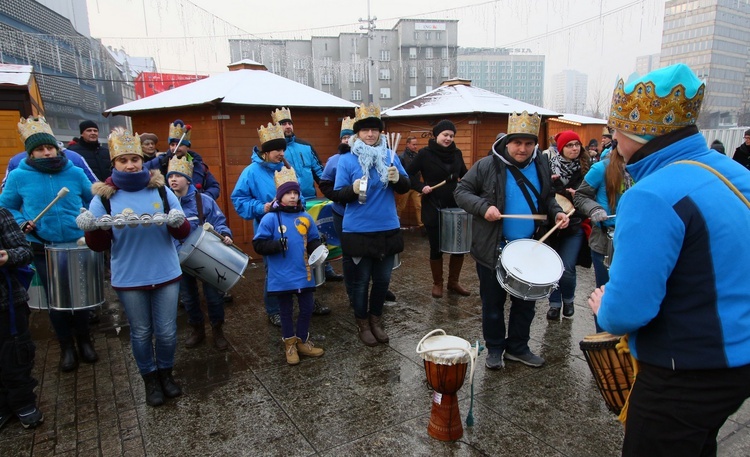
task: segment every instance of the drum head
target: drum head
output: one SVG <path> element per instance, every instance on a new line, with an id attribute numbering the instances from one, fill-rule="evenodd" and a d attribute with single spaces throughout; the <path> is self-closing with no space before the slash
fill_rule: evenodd
<path id="1" fill-rule="evenodd" d="M 468 353 L 460 348 L 464 348 L 468 351 L 472 348 L 469 342 L 459 337 L 448 335 L 436 335 L 425 339 L 422 344 L 422 348 L 425 352 L 421 354 L 424 360 L 430 361 L 435 363 L 451 365 L 458 363 L 468 363 L 471 359 Z"/>
<path id="2" fill-rule="evenodd" d="M 530 239 L 521 239 L 510 242 L 503 248 L 500 261 L 505 270 L 515 277 L 519 278 L 528 283 L 540 285 L 556 283 L 562 276 L 564 269 L 561 258 L 551 247 Z"/>
<path id="3" fill-rule="evenodd" d="M 315 249 L 308 259 L 308 265 L 314 266 L 324 262 L 328 256 L 329 252 L 326 246 L 322 244 L 317 248 Z"/>

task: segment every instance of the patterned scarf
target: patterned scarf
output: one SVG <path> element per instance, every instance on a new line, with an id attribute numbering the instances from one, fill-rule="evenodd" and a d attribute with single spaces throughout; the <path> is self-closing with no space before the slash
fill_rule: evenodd
<path id="1" fill-rule="evenodd" d="M 372 147 L 366 144 L 355 136 L 350 137 L 355 141 L 350 141 L 352 153 L 357 156 L 364 175 L 368 174 L 370 168 L 375 167 L 381 181 L 384 185 L 388 185 L 388 174 L 386 161 L 391 161 L 388 156 L 389 152 L 386 145 L 386 139 L 385 135 L 381 135 L 378 141 Z"/>
<path id="2" fill-rule="evenodd" d="M 573 160 L 569 160 L 559 153 L 550 154 L 549 160 L 552 174 L 556 174 L 560 176 L 560 180 L 566 187 L 570 181 L 578 171 L 579 173 L 581 169 L 580 161 L 577 159 Z"/>

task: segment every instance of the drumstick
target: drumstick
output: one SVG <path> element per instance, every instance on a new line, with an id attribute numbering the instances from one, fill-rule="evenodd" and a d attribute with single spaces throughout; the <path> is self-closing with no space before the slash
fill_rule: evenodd
<path id="1" fill-rule="evenodd" d="M 442 186 L 443 185 L 448 181 L 444 180 L 443 181 L 433 186 L 431 186 L 432 191 L 433 190 L 437 188 Z"/>
<path id="2" fill-rule="evenodd" d="M 542 220 L 546 220 L 548 216 L 541 214 L 501 214 L 500 217 L 503 218 L 523 219 Z"/>
<path id="3" fill-rule="evenodd" d="M 546 233 L 542 238 L 538 240 L 535 246 L 540 244 L 545 240 L 557 229 L 562 225 L 563 221 L 564 220 L 561 220 Z M 575 209 L 571 209 L 568 213 L 565 214 L 569 217 L 575 212 Z"/>
<path id="4" fill-rule="evenodd" d="M 66 187 L 62 187 L 58 192 L 56 197 L 31 221 L 35 224 L 44 214 L 50 210 L 53 205 L 57 203 L 57 201 L 69 193 L 69 189 Z"/>

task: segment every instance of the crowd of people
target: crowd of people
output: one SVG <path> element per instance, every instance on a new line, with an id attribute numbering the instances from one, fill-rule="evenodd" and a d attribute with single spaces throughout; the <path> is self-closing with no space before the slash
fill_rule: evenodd
<path id="1" fill-rule="evenodd" d="M 300 356 L 318 358 L 326 353 L 310 339 L 311 315 L 332 312 L 314 295 L 318 281 L 311 258 L 325 242 L 304 203 L 322 193 L 331 202 L 334 228 L 343 254 L 343 276 L 326 264 L 325 278 L 343 282 L 361 343 L 370 347 L 390 342 L 383 313 L 396 256 L 404 250 L 400 217 L 410 201 L 428 243 L 433 299 L 444 297 L 441 210 L 460 209 L 472 219 L 471 254 L 477 271 L 487 369 L 499 370 L 509 361 L 540 368 L 546 360 L 528 347 L 537 299 L 502 282 L 499 270 L 504 251 L 517 240 L 543 241 L 560 256 L 560 286 L 550 289 L 547 319 L 574 318 L 577 266 L 593 267 L 596 287 L 588 299 L 598 330 L 629 337 L 631 351 L 640 366 L 629 401 L 623 455 L 715 455 L 717 430 L 750 394 L 750 318 L 744 310 L 750 300 L 750 288 L 741 278 L 750 248 L 735 242 L 737 230 L 750 226 L 750 129 L 731 160 L 723 154 L 723 143 L 708 146 L 695 125 L 705 87 L 687 66 L 678 63 L 616 87 L 607 130 L 586 145 L 573 129 L 549 137 L 549 149 L 539 150 L 540 116 L 526 112 L 510 114 L 506 133 L 498 135 L 488 154 L 469 166 L 455 141 L 459 130 L 449 119 L 434 122 L 428 144 L 419 150 L 417 137 L 407 137 L 404 152 L 392 151 L 377 104 L 361 105 L 341 123 L 338 150 L 324 164 L 313 146 L 297 137 L 289 108 L 273 110 L 270 123 L 257 129 L 259 141 L 230 195 L 236 214 L 254 224 L 253 249 L 263 256 L 265 271 L 263 301 L 269 321 L 280 328 L 281 347 L 288 365 L 300 364 Z M 169 124 L 168 151 L 158 152 L 158 135 L 115 129 L 102 145 L 95 122 L 82 121 L 76 145 L 64 150 L 43 118 L 31 118 L 18 123 L 25 150 L 10 161 L 0 196 L 0 269 L 8 279 L 0 282 L 0 427 L 14 415 L 28 428 L 44 421 L 34 393 L 36 382 L 31 375 L 35 347 L 29 333 L 25 266 L 32 262 L 45 288 L 50 281 L 45 256 L 49 246 L 84 245 L 96 252 L 110 251 L 111 283 L 129 321 L 132 353 L 144 382 L 147 405 L 156 406 L 183 393 L 172 373 L 177 345 L 177 310 L 181 303 L 188 315 L 187 349 L 206 340 L 205 320 L 209 321 L 216 350 L 226 350 L 230 344 L 223 331 L 225 291 L 182 271 L 178 253 L 188 237 L 208 224 L 224 246 L 233 245 L 232 232 L 216 201 L 222 188 L 191 142 L 191 127 L 179 119 Z M 90 308 L 67 311 L 49 308 L 49 320 L 61 347 L 59 369 L 66 372 L 99 359 L 90 330 Z M 163 214 L 165 223 L 112 232 L 112 215 Z M 472 295 L 459 281 L 466 253 L 449 253 L 447 291 L 465 297 Z M 47 206 L 64 187 L 68 196 L 52 207 Z M 199 283 L 203 283 L 207 317 L 201 312 Z M 511 302 L 506 324 L 505 304 Z"/>

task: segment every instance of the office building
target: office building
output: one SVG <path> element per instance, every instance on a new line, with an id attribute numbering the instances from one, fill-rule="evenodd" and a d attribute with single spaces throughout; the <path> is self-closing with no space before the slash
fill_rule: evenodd
<path id="1" fill-rule="evenodd" d="M 584 114 L 587 110 L 586 102 L 587 96 L 588 76 L 576 70 L 565 70 L 552 76 L 552 109 L 557 112 L 571 114 Z"/>

